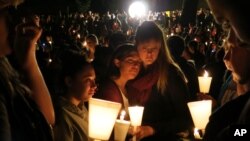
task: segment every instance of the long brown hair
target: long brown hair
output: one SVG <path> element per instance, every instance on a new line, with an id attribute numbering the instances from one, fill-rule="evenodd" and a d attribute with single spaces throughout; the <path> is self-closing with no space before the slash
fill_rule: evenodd
<path id="1" fill-rule="evenodd" d="M 167 48 L 165 36 L 163 31 L 162 30 L 155 22 L 151 21 L 145 21 L 139 26 L 137 30 L 135 39 L 136 41 L 136 45 L 138 48 L 138 44 L 148 41 L 152 39 L 156 40 L 161 42 L 161 45 L 157 60 L 153 63 L 156 64 L 158 70 L 159 76 L 157 83 L 157 90 L 162 94 L 164 94 L 166 90 L 166 87 L 168 83 L 168 70 L 171 65 L 173 65 L 180 73 L 183 79 L 186 81 L 185 75 L 184 74 L 181 70 L 179 66 L 175 63 L 172 57 L 168 48 Z"/>

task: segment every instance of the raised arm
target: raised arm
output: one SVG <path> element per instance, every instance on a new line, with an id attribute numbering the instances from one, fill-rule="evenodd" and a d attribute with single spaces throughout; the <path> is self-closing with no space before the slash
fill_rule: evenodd
<path id="1" fill-rule="evenodd" d="M 53 125 L 55 121 L 54 110 L 50 94 L 46 85 L 43 77 L 38 65 L 36 58 L 36 43 L 39 38 L 40 38 L 42 31 L 42 30 L 38 25 L 37 19 L 35 19 L 30 22 L 22 24 L 17 26 L 17 32 L 15 40 L 15 44 L 14 51 L 21 68 L 22 71 L 24 75 L 28 85 L 32 92 L 31 96 L 46 119 L 49 124 Z"/>

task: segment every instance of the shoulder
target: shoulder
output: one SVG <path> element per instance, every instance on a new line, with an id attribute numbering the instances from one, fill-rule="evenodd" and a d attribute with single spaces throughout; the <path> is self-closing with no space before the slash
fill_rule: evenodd
<path id="1" fill-rule="evenodd" d="M 215 117 L 225 116 L 223 117 L 230 115 L 236 115 L 240 114 L 240 113 L 243 109 L 243 108 L 247 102 L 248 98 L 249 100 L 250 94 L 247 94 L 240 96 L 235 99 L 228 102 L 221 107 L 216 110 L 212 115 L 211 117 L 217 118 Z M 239 114 L 236 114 L 237 113 Z"/>
<path id="2" fill-rule="evenodd" d="M 106 96 L 111 94 L 113 95 L 115 93 L 119 93 L 119 90 L 116 84 L 111 80 L 107 79 L 108 80 L 103 81 L 100 85 L 98 89 L 97 94 L 93 97 L 98 97 L 104 95 Z"/>

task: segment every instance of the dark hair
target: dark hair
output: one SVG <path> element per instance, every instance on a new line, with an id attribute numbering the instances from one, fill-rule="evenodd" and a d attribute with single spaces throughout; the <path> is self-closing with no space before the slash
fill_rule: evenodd
<path id="1" fill-rule="evenodd" d="M 87 34 L 86 41 L 88 39 L 95 42 L 95 43 L 99 44 L 99 42 L 97 36 L 93 34 L 89 34 L 88 36 Z"/>
<path id="2" fill-rule="evenodd" d="M 67 88 L 65 84 L 64 79 L 67 77 L 73 77 L 80 72 L 84 70 L 84 68 L 89 67 L 87 66 L 92 66 L 91 63 L 90 63 L 86 61 L 86 57 L 80 53 L 74 50 L 65 50 L 60 57 L 61 63 L 61 74 L 59 80 L 61 82 L 59 82 L 62 86 L 63 88 Z"/>
<path id="3" fill-rule="evenodd" d="M 185 47 L 185 43 L 184 39 L 180 36 L 174 35 L 176 36 L 170 36 L 167 40 L 167 45 L 170 50 L 170 51 L 174 58 L 179 57 L 180 57 L 183 52 Z"/>
<path id="4" fill-rule="evenodd" d="M 198 46 L 199 48 L 198 44 L 199 46 L 198 42 L 197 42 L 193 40 L 188 43 L 188 47 L 192 47 L 190 48 L 194 49 L 195 52 L 199 51 L 198 50 Z"/>
<path id="5" fill-rule="evenodd" d="M 118 69 L 114 63 L 115 58 L 116 59 L 121 60 L 123 60 L 131 55 L 132 52 L 137 52 L 137 50 L 135 46 L 131 44 L 123 44 L 119 46 L 118 47 L 114 52 L 110 60 L 108 72 L 107 76 L 109 77 L 113 76 L 118 77 L 120 76 L 120 72 L 119 67 Z"/>
<path id="6" fill-rule="evenodd" d="M 146 21 L 142 23 L 142 25 L 137 28 L 135 39 L 136 40 L 136 44 L 137 44 L 153 39 L 159 41 L 163 41 L 164 37 L 163 32 L 162 32 L 160 27 L 155 23 L 151 21 Z"/>

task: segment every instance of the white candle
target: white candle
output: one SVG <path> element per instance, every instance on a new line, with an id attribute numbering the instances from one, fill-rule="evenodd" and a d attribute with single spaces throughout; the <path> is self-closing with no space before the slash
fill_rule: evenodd
<path id="1" fill-rule="evenodd" d="M 205 129 L 206 126 L 209 120 L 210 114 L 211 116 L 212 106 L 212 101 L 210 100 L 201 100 L 203 101 L 188 102 L 188 106 L 194 123 L 195 127 L 197 127 L 199 129 Z"/>
<path id="2" fill-rule="evenodd" d="M 203 77 L 199 76 L 201 77 L 198 77 L 199 84 L 199 88 L 201 93 L 209 93 L 210 85 L 211 85 L 212 77 L 209 77 L 207 72 L 206 70 Z"/>
<path id="3" fill-rule="evenodd" d="M 125 141 L 126 137 L 130 124 L 130 122 L 125 120 L 116 120 L 116 122 L 114 128 L 114 135 L 115 141 Z"/>
<path id="4" fill-rule="evenodd" d="M 89 101 L 89 137 L 93 139 L 104 140 L 109 140 L 110 136 L 117 118 L 119 112 L 121 107 L 121 105 L 120 103 L 112 102 L 104 100 L 97 99 L 93 98 L 92 97 Z"/>
<path id="5" fill-rule="evenodd" d="M 134 106 L 132 107 L 128 107 L 130 118 L 132 127 L 133 126 L 140 126 L 142 121 L 143 111 L 144 111 L 144 107 L 140 106 Z"/>
<path id="6" fill-rule="evenodd" d="M 137 126 L 141 126 L 142 119 L 144 108 L 145 107 L 139 106 L 134 106 L 132 107 L 128 107 L 130 117 L 131 123 L 131 124 L 133 127 L 135 133 L 137 129 Z M 136 136 L 133 136 L 132 141 L 136 141 Z"/>

